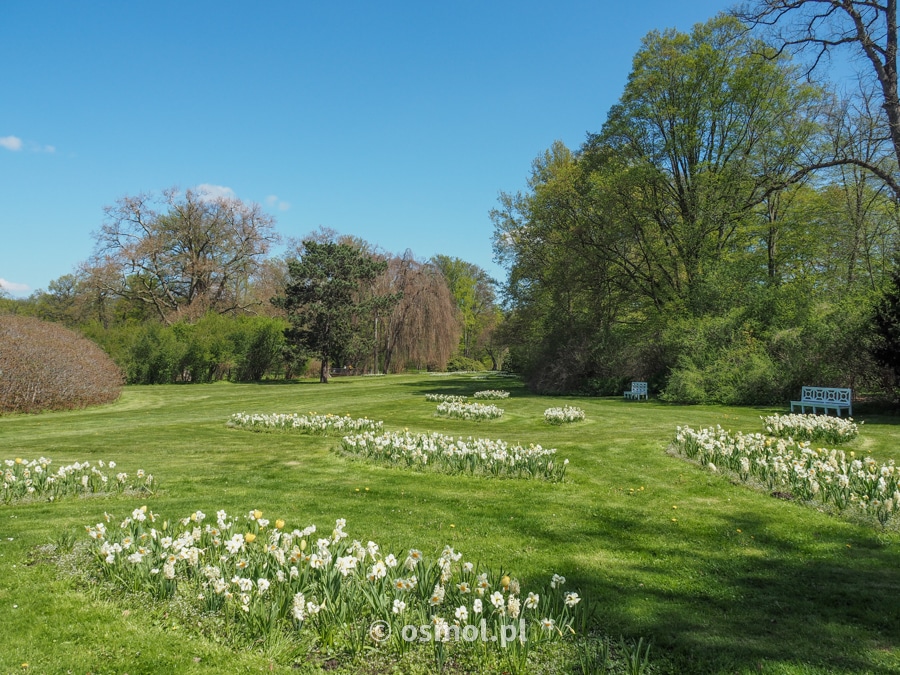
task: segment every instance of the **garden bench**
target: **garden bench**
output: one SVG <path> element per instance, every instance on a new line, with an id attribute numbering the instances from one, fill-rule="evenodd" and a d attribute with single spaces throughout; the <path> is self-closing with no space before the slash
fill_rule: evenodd
<path id="1" fill-rule="evenodd" d="M 800 400 L 790 402 L 792 414 L 796 406 L 801 407 L 801 413 L 805 414 L 805 407 L 812 407 L 813 414 L 817 414 L 817 409 L 821 407 L 826 415 L 829 410 L 834 409 L 836 416 L 840 417 L 842 408 L 848 410 L 848 416 L 852 416 L 852 390 L 848 388 L 831 388 L 807 386 L 802 387 Z"/>
<path id="2" fill-rule="evenodd" d="M 648 382 L 631 382 L 631 390 L 625 391 L 623 395 L 626 399 L 633 400 L 648 399 Z"/>

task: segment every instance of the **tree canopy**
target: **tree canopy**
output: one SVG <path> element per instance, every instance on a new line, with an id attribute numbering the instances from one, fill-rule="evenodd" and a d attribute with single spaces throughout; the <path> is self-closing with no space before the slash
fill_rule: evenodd
<path id="1" fill-rule="evenodd" d="M 210 196 L 197 190 L 171 188 L 160 193 L 124 197 L 105 209 L 106 219 L 97 233 L 95 251 L 86 268 L 88 283 L 100 291 L 143 304 L 165 322 L 170 323 L 186 316 L 196 318 L 211 310 L 222 313 L 232 313 L 246 309 L 257 300 L 248 294 L 249 283 L 276 237 L 273 218 L 262 211 L 258 204 L 247 204 L 237 199 Z"/>
<path id="2" fill-rule="evenodd" d="M 867 329 L 868 296 L 885 280 L 885 265 L 897 240 L 897 215 L 882 191 L 851 170 L 801 174 L 812 156 L 822 156 L 829 140 L 829 97 L 821 88 L 808 83 L 786 54 L 779 55 L 732 17 L 719 16 L 686 32 L 651 32 L 644 40 L 620 101 L 612 108 L 603 127 L 574 152 L 557 142 L 534 161 L 526 192 L 503 194 L 493 214 L 495 254 L 510 272 L 506 289 L 513 361 L 538 389 L 616 392 L 630 379 L 646 380 L 673 400 L 737 403 L 781 401 L 801 384 L 877 376 L 860 338 Z M 842 354 L 840 362 L 812 355 Z"/>
<path id="3" fill-rule="evenodd" d="M 286 334 L 289 341 L 305 352 L 321 359 L 320 382 L 328 382 L 330 364 L 345 356 L 355 335 L 354 322 L 375 305 L 386 304 L 386 296 L 370 295 L 364 298 L 362 284 L 371 282 L 387 268 L 387 262 L 376 259 L 358 247 L 345 243 L 307 239 L 302 242 L 302 255 L 297 259 L 289 260 L 287 264 L 289 279 L 283 294 L 272 300 L 274 304 L 285 311 L 291 324 Z"/>
<path id="4" fill-rule="evenodd" d="M 888 186 L 896 199 L 900 200 L 900 95 L 898 91 L 898 65 L 897 0 L 753 0 L 737 11 L 736 15 L 753 27 L 761 29 L 765 36 L 775 42 L 779 53 L 790 52 L 807 57 L 807 73 L 811 75 L 825 67 L 833 59 L 854 64 L 864 85 L 873 84 L 880 93 L 880 105 L 869 106 L 864 99 L 856 109 L 869 119 L 867 125 L 879 130 L 868 138 L 878 138 L 879 153 L 875 154 L 860 153 L 852 143 L 838 145 L 832 149 L 831 155 L 809 163 L 804 171 L 840 165 L 854 165 L 874 174 Z"/>

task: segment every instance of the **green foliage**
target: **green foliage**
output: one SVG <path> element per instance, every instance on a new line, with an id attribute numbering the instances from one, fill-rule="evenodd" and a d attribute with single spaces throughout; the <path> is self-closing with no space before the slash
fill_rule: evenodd
<path id="1" fill-rule="evenodd" d="M 785 56 L 774 53 L 733 18 L 719 16 L 685 34 L 674 30 L 649 33 L 638 53 L 625 91 L 601 130 L 574 153 L 558 142 L 533 162 L 527 193 L 503 194 L 494 213 L 496 257 L 510 269 L 506 292 L 511 310 L 503 328 L 510 340 L 509 362 L 537 391 L 621 394 L 620 382 L 647 380 L 669 402 L 768 403 L 785 400 L 806 384 L 879 390 L 879 371 L 866 346 L 872 341 L 867 316 L 900 235 L 896 209 L 868 176 L 848 170 L 824 175 L 821 183 L 799 184 L 793 170 L 802 162 L 804 149 L 822 143 L 821 92 L 804 81 Z"/>
<path id="2" fill-rule="evenodd" d="M 126 371 L 128 382 L 138 384 L 160 384 L 176 382 L 181 379 L 181 367 L 188 346 L 181 341 L 173 330 L 155 323 L 148 323 L 140 328 L 127 354 Z"/>
<path id="3" fill-rule="evenodd" d="M 888 369 L 892 374 L 895 382 L 900 381 L 900 265 L 895 264 L 890 283 L 884 291 L 874 308 L 872 323 L 874 340 L 870 351 L 879 364 Z"/>
<path id="4" fill-rule="evenodd" d="M 107 329 L 97 324 L 88 324 L 83 330 L 85 334 L 97 340 L 122 368 L 130 384 L 162 384 L 179 382 L 254 381 L 270 376 L 280 377 L 284 374 L 286 363 L 284 332 L 287 324 L 283 319 L 267 317 L 230 317 L 210 312 L 195 323 L 179 322 L 168 327 L 153 321 L 142 323 L 129 322 Z"/>
<path id="5" fill-rule="evenodd" d="M 260 380 L 279 366 L 285 342 L 284 337 L 285 321 L 281 319 L 261 317 L 252 318 L 242 317 L 238 322 L 238 329 L 233 335 L 235 359 L 235 379 L 239 381 L 251 381 Z"/>
<path id="6" fill-rule="evenodd" d="M 719 352 L 711 363 L 700 366 L 688 355 L 681 356 L 669 379 L 666 389 L 661 395 L 662 400 L 686 403 L 720 403 L 728 405 L 761 404 L 774 403 L 784 399 L 778 387 L 778 375 L 774 364 L 758 341 L 748 340 L 745 344 Z"/>
<path id="7" fill-rule="evenodd" d="M 286 334 L 287 340 L 300 350 L 319 358 L 322 363 L 320 380 L 327 383 L 329 365 L 344 356 L 359 338 L 360 331 L 355 321 L 373 307 L 389 304 L 386 300 L 397 300 L 390 296 L 362 296 L 363 284 L 371 281 L 388 267 L 386 262 L 378 260 L 354 245 L 330 241 L 320 242 L 309 239 L 302 243 L 301 258 L 288 261 L 289 281 L 282 295 L 272 300 L 274 305 L 286 311 L 291 325 Z"/>
<path id="8" fill-rule="evenodd" d="M 448 372 L 471 371 L 482 371 L 486 370 L 485 365 L 479 361 L 459 355 L 453 357 L 447 362 L 446 369 Z"/>
<path id="9" fill-rule="evenodd" d="M 478 358 L 488 350 L 495 350 L 496 346 L 491 344 L 491 336 L 498 321 L 494 287 L 495 283 L 484 270 L 477 266 L 457 258 L 444 255 L 437 255 L 431 261 L 442 274 L 456 304 L 462 327 L 462 332 L 459 349 L 461 356 L 468 358 Z"/>
<path id="10" fill-rule="evenodd" d="M 867 350 L 869 305 L 866 296 L 856 296 L 832 303 L 814 303 L 793 300 L 800 288 L 781 287 L 765 289 L 751 302 L 724 315 L 673 320 L 662 336 L 662 352 L 672 355 L 674 362 L 661 397 L 666 401 L 686 403 L 718 403 L 734 405 L 779 403 L 796 396 L 803 385 L 869 387 L 877 386 L 875 367 Z"/>

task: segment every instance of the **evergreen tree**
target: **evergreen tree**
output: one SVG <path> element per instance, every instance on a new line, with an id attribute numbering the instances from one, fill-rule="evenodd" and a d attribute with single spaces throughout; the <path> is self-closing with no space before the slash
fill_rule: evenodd
<path id="1" fill-rule="evenodd" d="M 355 320 L 367 312 L 382 299 L 366 294 L 365 300 L 360 292 L 362 283 L 371 283 L 388 265 L 385 261 L 376 260 L 359 248 L 346 243 L 320 242 L 309 239 L 302 243 L 301 257 L 288 261 L 289 281 L 282 296 L 275 297 L 272 302 L 286 312 L 291 325 L 285 332 L 286 339 L 300 350 L 321 360 L 320 382 L 327 383 L 330 364 L 343 357 L 354 338 L 359 323 Z"/>

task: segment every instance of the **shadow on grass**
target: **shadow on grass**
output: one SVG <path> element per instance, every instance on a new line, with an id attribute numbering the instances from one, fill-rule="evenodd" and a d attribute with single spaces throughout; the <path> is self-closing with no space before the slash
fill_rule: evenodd
<path id="1" fill-rule="evenodd" d="M 698 539 L 695 547 L 708 553 L 698 562 L 691 541 L 676 542 L 662 549 L 644 544 L 666 538 L 667 523 L 643 523 L 604 512 L 599 530 L 582 534 L 594 546 L 605 546 L 641 563 L 618 569 L 615 578 L 570 574 L 568 583 L 600 605 L 601 631 L 653 638 L 661 671 L 675 673 L 777 672 L 779 666 L 804 664 L 821 672 L 893 674 L 898 672 L 900 635 L 900 551 L 879 541 L 875 532 L 869 538 L 848 540 L 853 534 L 840 523 L 814 531 L 812 543 L 798 544 L 787 537 L 770 534 L 774 522 L 751 511 L 726 516 L 710 525 L 723 543 L 719 546 Z M 551 530 L 540 529 L 529 533 L 540 540 L 563 544 L 565 538 Z M 884 653 L 884 663 L 873 662 L 872 653 Z"/>
<path id="2" fill-rule="evenodd" d="M 344 377 L 331 377 L 328 383 L 322 383 L 317 379 L 312 378 L 296 379 L 262 380 L 240 383 L 261 386 L 295 386 L 318 385 L 326 387 L 333 383 L 344 381 L 350 381 L 352 378 Z"/>

